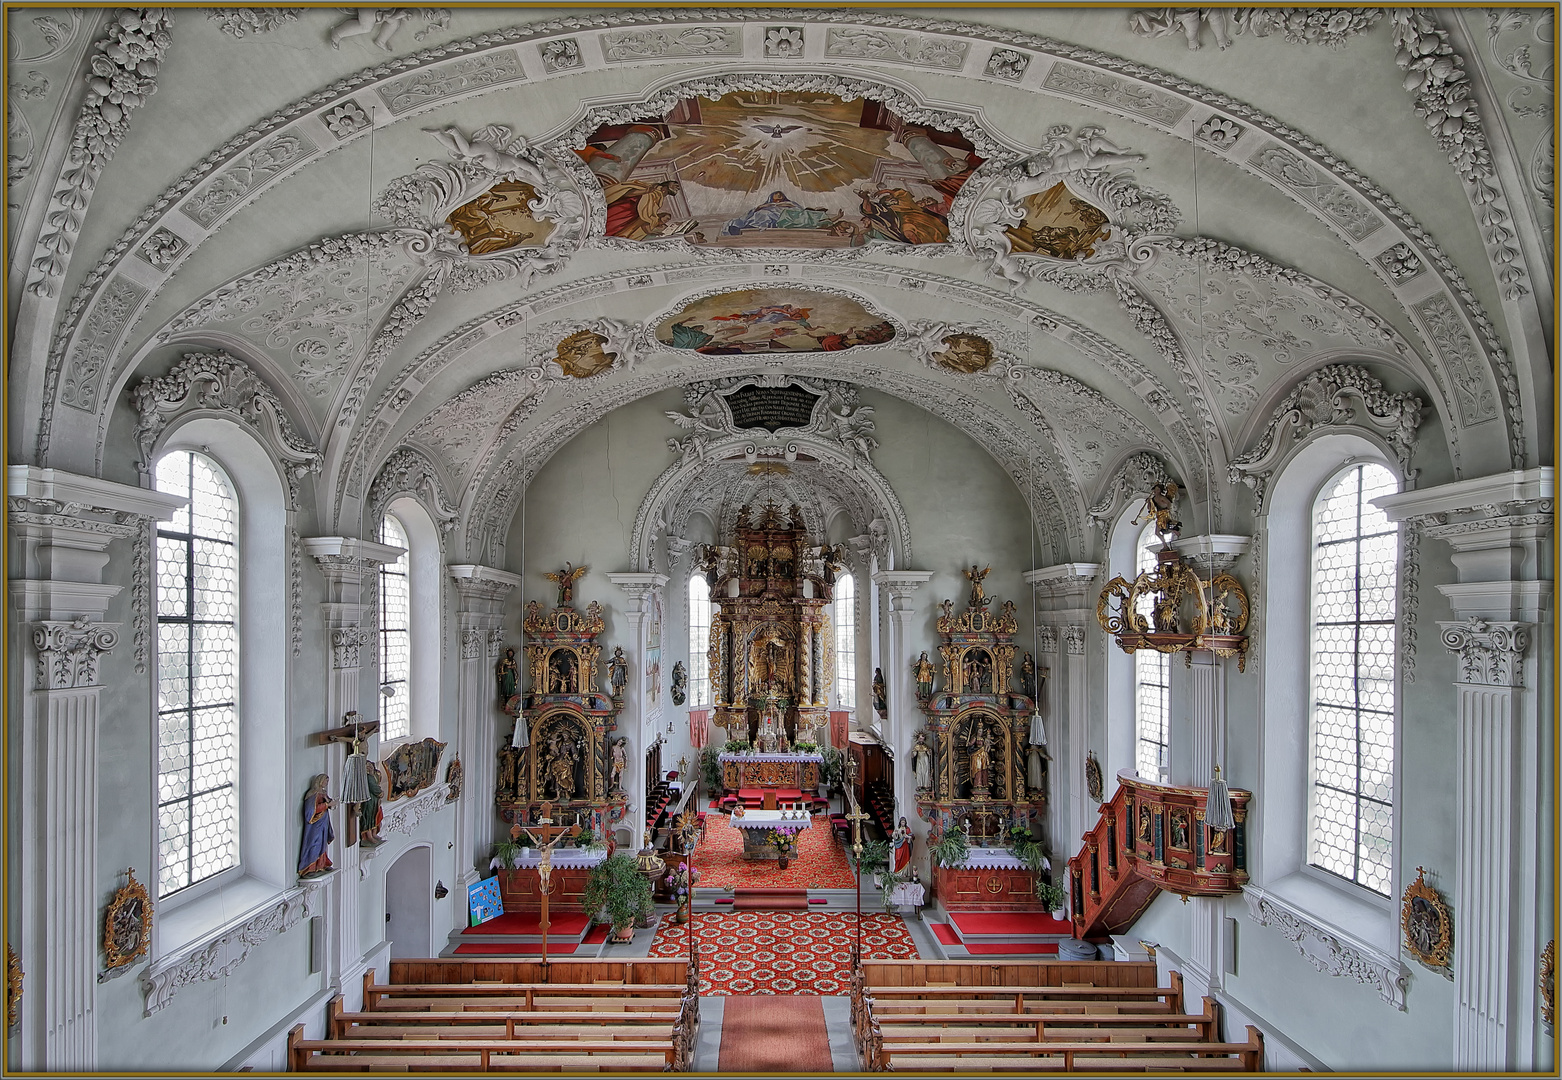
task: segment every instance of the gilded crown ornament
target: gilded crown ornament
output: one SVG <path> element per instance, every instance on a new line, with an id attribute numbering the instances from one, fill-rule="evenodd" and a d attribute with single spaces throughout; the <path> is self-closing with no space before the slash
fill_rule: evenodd
<path id="1" fill-rule="evenodd" d="M 1153 569 L 1142 572 L 1131 582 L 1119 575 L 1111 579 L 1100 594 L 1097 607 L 1098 623 L 1128 654 L 1144 647 L 1168 654 L 1207 649 L 1222 657 L 1237 656 L 1239 671 L 1245 671 L 1249 601 L 1241 583 L 1224 571 L 1206 580 L 1171 545 L 1180 535 L 1181 523 L 1175 519 L 1175 505 L 1179 490 L 1175 481 L 1155 485 L 1134 525 L 1150 519 L 1162 544 Z"/>

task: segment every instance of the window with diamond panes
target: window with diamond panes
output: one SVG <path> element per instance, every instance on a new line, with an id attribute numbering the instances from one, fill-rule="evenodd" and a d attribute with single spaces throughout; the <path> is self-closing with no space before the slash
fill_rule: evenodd
<path id="1" fill-rule="evenodd" d="M 157 529 L 156 572 L 158 755 L 158 897 L 165 897 L 239 865 L 238 758 L 239 754 L 238 573 L 238 506 L 231 484 L 211 459 L 188 450 L 165 454 L 154 471 L 156 489 L 190 500 Z"/>
<path id="2" fill-rule="evenodd" d="M 695 574 L 690 577 L 688 584 L 689 626 L 689 703 L 694 708 L 708 707 L 711 703 L 708 656 L 709 638 L 712 614 L 709 586 L 703 575 Z"/>
<path id="3" fill-rule="evenodd" d="M 1142 779 L 1164 783 L 1168 778 L 1168 737 L 1170 656 L 1152 649 L 1140 649 L 1134 653 L 1136 728 L 1136 771 Z M 1156 554 L 1160 544 L 1152 525 L 1141 533 L 1136 549 L 1135 573 L 1153 572 L 1157 566 Z M 1144 596 L 1139 599 L 1139 613 L 1148 618 L 1153 607 L 1154 596 Z"/>
<path id="4" fill-rule="evenodd" d="M 382 543 L 403 548 L 402 554 L 392 562 L 382 564 L 379 577 L 380 701 L 381 737 L 386 740 L 405 738 L 411 733 L 409 684 L 411 652 L 410 641 L 410 593 L 408 539 L 401 523 L 392 515 L 386 514 L 382 523 L 380 539 Z"/>
<path id="5" fill-rule="evenodd" d="M 1370 500 L 1398 491 L 1394 476 L 1381 465 L 1361 464 L 1342 472 L 1321 494 L 1314 513 L 1312 597 L 1311 739 L 1313 783 L 1309 835 L 1309 864 L 1386 896 L 1391 890 L 1392 852 L 1398 530 Z"/>
<path id="6" fill-rule="evenodd" d="M 855 709 L 856 678 L 855 633 L 855 590 L 853 576 L 847 572 L 839 577 L 835 585 L 832 604 L 836 670 L 835 679 L 837 702 L 841 709 Z"/>

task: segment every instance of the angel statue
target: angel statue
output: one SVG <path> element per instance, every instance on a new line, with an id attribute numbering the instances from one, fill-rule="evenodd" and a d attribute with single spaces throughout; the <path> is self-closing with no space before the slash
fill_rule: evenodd
<path id="1" fill-rule="evenodd" d="M 1086 124 L 1071 135 L 1067 125 L 1056 125 L 1049 129 L 1041 151 L 1024 161 L 1024 172 L 1032 177 L 1128 164 L 1145 160 L 1143 154 L 1127 152 L 1105 137 L 1105 128 Z"/>
<path id="2" fill-rule="evenodd" d="M 364 8 L 348 9 L 350 17 L 332 28 L 329 33 L 332 49 L 339 49 L 342 39 L 358 36 L 369 35 L 376 46 L 386 51 L 392 51 L 392 40 L 404 22 L 420 14 L 430 25 L 413 36 L 421 41 L 438 29 L 448 29 L 451 14 L 448 8 L 403 8 Z"/>
<path id="3" fill-rule="evenodd" d="M 1155 484 L 1147 497 L 1139 514 L 1132 520 L 1131 525 L 1137 526 L 1143 522 L 1153 520 L 1155 533 L 1163 546 L 1180 534 L 1181 522 L 1174 519 L 1173 514 L 1179 489 L 1175 481 Z"/>
<path id="4" fill-rule="evenodd" d="M 971 581 L 971 588 L 969 605 L 970 609 L 984 609 L 990 604 L 991 599 L 987 597 L 982 583 L 984 578 L 989 574 L 991 569 L 990 565 L 984 569 L 978 570 L 977 564 L 973 563 L 970 569 L 964 572 L 965 576 Z"/>
<path id="5" fill-rule="evenodd" d="M 574 585 L 588 570 L 587 566 L 573 568 L 571 563 L 567 562 L 564 570 L 543 574 L 546 578 L 555 584 L 559 591 L 558 607 L 570 606 L 572 602 Z"/>
<path id="6" fill-rule="evenodd" d="M 859 406 L 854 409 L 850 406 L 843 406 L 839 413 L 829 410 L 835 438 L 855 456 L 859 455 L 866 460 L 879 443 L 872 436 L 875 426 L 872 419 L 873 409 L 868 406 Z"/>
<path id="7" fill-rule="evenodd" d="M 484 175 L 500 179 L 518 179 L 540 189 L 548 184 L 541 168 L 531 161 L 518 156 L 514 151 L 526 147 L 522 140 L 510 141 L 510 129 L 497 124 L 474 132 L 468 139 L 456 126 L 425 130 L 447 149 L 453 159 L 459 163 L 472 166 Z"/>

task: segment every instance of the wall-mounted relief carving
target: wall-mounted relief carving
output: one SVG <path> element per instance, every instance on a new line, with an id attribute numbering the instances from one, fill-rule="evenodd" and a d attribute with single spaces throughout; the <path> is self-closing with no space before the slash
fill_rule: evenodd
<path id="1" fill-rule="evenodd" d="M 1255 493 L 1254 515 L 1262 514 L 1269 479 L 1293 447 L 1319 428 L 1358 427 L 1386 442 L 1394 454 L 1410 487 L 1416 474 L 1409 464 L 1423 410 L 1423 400 L 1409 393 L 1389 393 L 1379 380 L 1361 367 L 1341 364 L 1325 366 L 1306 375 L 1278 406 L 1256 447 L 1230 464 L 1230 481 L 1248 485 Z"/>
<path id="2" fill-rule="evenodd" d="M 410 495 L 419 501 L 444 531 L 454 528 L 458 519 L 458 508 L 452 505 L 447 497 L 437 469 L 422 453 L 410 448 L 402 448 L 395 452 L 381 468 L 370 490 L 370 522 L 376 524 L 381 521 L 389 503 L 398 497 Z"/>
<path id="3" fill-rule="evenodd" d="M 451 286 L 460 290 L 515 276 L 528 282 L 535 273 L 555 271 L 578 248 L 585 224 L 586 204 L 569 171 L 546 153 L 533 149 L 504 125 L 491 125 L 467 135 L 454 125 L 428 132 L 447 150 L 448 161 L 425 162 L 410 175 L 393 180 L 373 205 L 376 213 L 399 225 L 430 230 L 446 240 L 439 245 L 440 256 L 447 262 Z"/>
<path id="4" fill-rule="evenodd" d="M 524 368 L 498 372 L 479 381 L 441 405 L 412 429 L 406 440 L 422 449 L 432 460 L 440 462 L 450 479 L 452 491 L 464 491 L 473 478 L 475 468 L 492 440 L 509 436 L 541 404 L 553 384 L 539 364 Z"/>
<path id="5" fill-rule="evenodd" d="M 705 25 L 682 28 L 675 27 L 616 31 L 604 34 L 602 39 L 604 57 L 610 64 L 649 59 L 734 56 L 742 53 L 742 30 L 737 26 Z"/>
<path id="6" fill-rule="evenodd" d="M 351 9 L 350 17 L 331 28 L 327 37 L 333 49 L 340 48 L 342 41 L 366 36 L 376 47 L 388 52 L 394 49 L 393 41 L 403 24 L 420 16 L 428 25 L 414 33 L 415 40 L 422 41 L 437 31 L 448 29 L 451 12 L 448 8 L 429 7 L 425 8 L 365 8 Z"/>
<path id="7" fill-rule="evenodd" d="M 1031 59 L 1029 55 L 1012 49 L 997 48 L 992 51 L 985 66 L 985 73 L 990 77 L 1015 82 L 1023 78 Z"/>
<path id="8" fill-rule="evenodd" d="M 959 70 L 963 65 L 970 42 L 957 39 L 862 28 L 830 28 L 826 41 L 826 56 L 889 62 L 939 70 Z"/>
<path id="9" fill-rule="evenodd" d="M 1103 128 L 1087 125 L 1074 130 L 1063 124 L 1050 128 L 1041 150 L 996 172 L 997 180 L 982 192 L 965 225 L 972 253 L 991 256 L 990 272 L 1003 277 L 1014 291 L 1031 278 L 1098 280 L 1104 268 L 1129 268 L 1128 244 L 1147 233 L 1172 231 L 1181 217 L 1168 198 L 1140 187 L 1126 167 L 1145 159 L 1108 139 Z"/>
<path id="10" fill-rule="evenodd" d="M 231 281 L 181 312 L 160 331 L 158 340 L 166 341 L 207 328 L 226 330 L 255 342 L 292 370 L 297 382 L 314 398 L 327 398 L 368 351 L 372 331 L 419 272 L 426 235 L 394 228 L 383 232 L 350 234 L 317 242 L 274 263 Z"/>
<path id="11" fill-rule="evenodd" d="M 1496 391 L 1489 378 L 1489 371 L 1458 310 L 1446 295 L 1438 293 L 1412 306 L 1411 311 L 1423 328 L 1442 362 L 1442 370 L 1449 383 L 1462 420 L 1468 426 L 1497 418 L 1499 411 Z"/>
<path id="12" fill-rule="evenodd" d="M 1291 942 L 1316 970 L 1333 976 L 1350 978 L 1375 988 L 1385 1002 L 1404 1012 L 1408 977 L 1398 958 L 1345 939 L 1311 920 L 1306 913 L 1253 886 L 1248 886 L 1243 893 L 1252 918 L 1259 926 L 1272 926 Z"/>
<path id="13" fill-rule="evenodd" d="M 25 183 L 37 162 L 38 140 L 33 127 L 46 132 L 51 101 L 49 90 L 69 80 L 65 67 L 87 22 L 82 11 L 62 9 L 24 19 L 19 13 L 8 22 L 7 65 L 9 75 L 6 106 L 8 207 L 13 215 L 26 202 Z"/>
<path id="14" fill-rule="evenodd" d="M 598 180 L 606 207 L 605 236 L 635 242 L 680 239 L 713 250 L 783 247 L 820 250 L 854 248 L 873 242 L 916 246 L 949 242 L 951 209 L 970 176 L 985 159 L 958 129 L 914 123 L 878 100 L 820 90 L 829 80 L 813 75 L 807 89 L 736 89 L 710 100 L 711 87 L 668 103 L 659 98 L 623 121 L 624 108 L 586 135 L 576 151 Z M 766 48 L 801 49 L 801 30 L 772 28 Z M 784 85 L 799 85 L 798 78 L 772 77 Z"/>
<path id="15" fill-rule="evenodd" d="M 1522 662 L 1530 642 L 1529 623 L 1495 621 L 1473 617 L 1462 621 L 1440 621 L 1443 644 L 1458 657 L 1459 665 L 1458 683 L 1504 687 L 1523 687 Z"/>
<path id="16" fill-rule="evenodd" d="M 1251 166 L 1279 183 L 1298 197 L 1316 208 L 1355 241 L 1360 241 L 1382 227 L 1384 221 L 1367 202 L 1350 191 L 1328 171 L 1309 160 L 1296 151 L 1277 142 L 1255 153 L 1248 161 Z"/>
<path id="17" fill-rule="evenodd" d="M 127 132 L 130 115 L 142 107 L 156 89 L 159 66 L 171 43 L 172 10 L 153 8 L 117 10 L 102 38 L 97 41 L 85 79 L 88 87 L 73 128 L 70 148 L 51 202 L 32 262 L 33 279 L 27 289 L 41 298 L 55 295 L 58 280 L 64 273 L 98 179 Z"/>
<path id="18" fill-rule="evenodd" d="M 1555 203 L 1555 152 L 1552 119 L 1555 95 L 1551 45 L 1554 33 L 1554 13 L 1546 9 L 1503 8 L 1486 11 L 1487 46 L 1492 61 L 1520 83 L 1503 94 L 1507 125 L 1515 140 L 1532 146 L 1523 164 L 1524 179 L 1535 201 L 1549 212 L 1535 215 L 1547 251 L 1552 247 L 1553 224 L 1551 211 Z"/>
<path id="19" fill-rule="evenodd" d="M 182 212 L 202 227 L 209 229 L 221 218 L 264 186 L 279 177 L 292 165 L 313 155 L 318 150 L 312 140 L 297 130 L 276 135 L 234 161 L 180 208 Z"/>
<path id="20" fill-rule="evenodd" d="M 298 433 L 275 393 L 244 363 L 226 353 L 187 353 L 166 376 L 144 379 L 130 391 L 131 402 L 139 417 L 135 435 L 143 457 L 136 467 L 143 473 L 149 471 L 158 439 L 174 419 L 193 413 L 222 415 L 250 429 L 272 453 L 283 468 L 289 486 L 289 505 L 297 505 L 298 484 L 305 476 L 319 472 L 323 459 L 319 451 Z"/>
<path id="21" fill-rule="evenodd" d="M 765 55 L 770 58 L 783 59 L 792 59 L 802 57 L 805 40 L 805 28 L 801 26 L 773 26 L 766 28 L 764 40 Z"/>
<path id="22" fill-rule="evenodd" d="M 743 456 L 750 465 L 762 458 L 790 463 L 797 460 L 797 447 L 790 442 L 798 437 L 823 439 L 836 444 L 852 462 L 869 463 L 871 451 L 877 447 L 871 408 L 858 404 L 856 387 L 831 380 L 810 380 L 787 375 L 763 375 L 690 383 L 684 391 L 690 410 L 688 415 L 669 411 L 666 416 L 689 434 L 683 439 L 668 439 L 669 449 L 681 454 L 683 462 L 705 457 L 712 445 L 733 437 L 761 445 L 747 447 Z"/>
<path id="23" fill-rule="evenodd" d="M 1130 445 L 1158 445 L 1159 441 L 1143 423 L 1099 392 L 1060 372 L 1039 368 L 1015 368 L 1005 385 L 1011 401 L 1054 439 L 1075 466 L 1081 489 L 1093 485 L 1104 463 Z"/>
<path id="24" fill-rule="evenodd" d="M 321 882 L 313 886 L 305 885 L 288 890 L 277 901 L 238 925 L 220 930 L 213 935 L 157 959 L 142 973 L 141 982 L 145 995 L 145 1015 L 150 1016 L 168 1006 L 181 989 L 199 982 L 227 978 L 242 964 L 253 948 L 296 925 L 311 913 L 310 900 Z"/>
<path id="25" fill-rule="evenodd" d="M 235 38 L 253 37 L 268 33 L 287 23 L 295 22 L 304 9 L 283 7 L 263 7 L 259 8 L 228 8 L 207 11 L 207 19 L 216 21 L 221 31 Z"/>
<path id="26" fill-rule="evenodd" d="M 572 38 L 559 38 L 545 43 L 539 48 L 545 71 L 550 74 L 574 69 L 582 66 L 582 58 L 578 42 Z"/>
<path id="27" fill-rule="evenodd" d="M 1415 113 L 1423 119 L 1465 184 L 1479 222 L 1493 267 L 1506 299 L 1515 300 L 1529 292 L 1506 201 L 1496 176 L 1478 107 L 1464 64 L 1432 11 L 1400 8 L 1391 11 L 1397 65 L 1407 73 L 1402 85 L 1415 96 Z"/>
<path id="28" fill-rule="evenodd" d="M 1134 33 L 1143 37 L 1183 36 L 1189 50 L 1202 48 L 1202 28 L 1207 26 L 1216 45 L 1222 50 L 1231 47 L 1235 36 L 1249 34 L 1254 37 L 1281 36 L 1292 44 L 1321 44 L 1340 48 L 1352 37 L 1372 27 L 1384 13 L 1377 8 L 1160 8 L 1132 10 L 1128 14 L 1128 27 Z"/>

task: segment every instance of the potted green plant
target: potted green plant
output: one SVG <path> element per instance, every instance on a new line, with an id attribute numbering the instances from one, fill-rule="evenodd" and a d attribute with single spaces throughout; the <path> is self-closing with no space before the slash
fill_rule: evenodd
<path id="1" fill-rule="evenodd" d="M 1061 918 L 1066 897 L 1064 889 L 1060 886 L 1053 883 L 1049 877 L 1038 876 L 1035 885 L 1035 890 L 1038 901 L 1056 918 Z"/>
<path id="2" fill-rule="evenodd" d="M 729 739 L 723 748 L 723 753 L 732 754 L 745 754 L 750 752 L 752 748 L 752 744 L 747 740 L 743 739 Z"/>
<path id="3" fill-rule="evenodd" d="M 821 770 L 821 778 L 827 786 L 827 790 L 839 786 L 842 779 L 842 770 L 844 755 L 840 750 L 832 746 L 826 745 L 819 751 L 823 759 Z"/>
<path id="4" fill-rule="evenodd" d="M 862 853 L 860 857 L 860 872 L 872 876 L 879 875 L 888 870 L 891 851 L 889 842 L 885 840 L 866 840 L 863 844 Z"/>
<path id="5" fill-rule="evenodd" d="M 496 863 L 507 871 L 513 871 L 516 866 L 516 862 L 523 850 L 523 846 L 520 841 L 507 835 L 493 843 L 493 851 L 490 869 Z"/>
<path id="6" fill-rule="evenodd" d="M 963 832 L 952 827 L 944 830 L 941 837 L 931 850 L 934 860 L 940 865 L 947 867 L 955 867 L 963 864 L 969 854 L 969 845 Z"/>
<path id="7" fill-rule="evenodd" d="M 818 749 L 817 744 L 812 742 L 802 741 L 793 744 L 792 749 L 798 753 L 816 753 Z"/>
<path id="8" fill-rule="evenodd" d="M 701 752 L 699 762 L 701 781 L 707 793 L 713 795 L 720 789 L 721 773 L 719 759 L 719 754 L 715 747 L 707 746 Z"/>
<path id="9" fill-rule="evenodd" d="M 648 916 L 654 912 L 651 884 L 639 871 L 633 858 L 623 854 L 614 854 L 591 869 L 582 896 L 582 907 L 585 912 L 605 921 L 612 927 L 613 940 L 626 941 L 632 938 L 634 921 L 642 915 Z"/>

